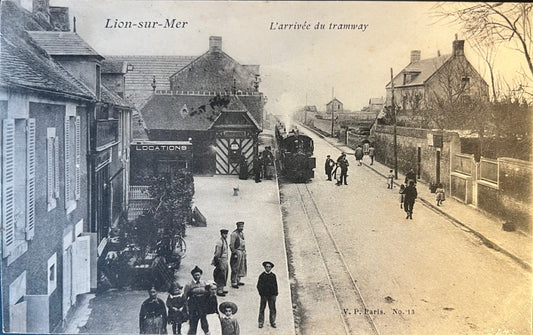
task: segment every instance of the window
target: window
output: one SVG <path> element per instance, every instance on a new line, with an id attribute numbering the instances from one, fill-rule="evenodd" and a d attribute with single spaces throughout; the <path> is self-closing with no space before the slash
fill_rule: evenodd
<path id="1" fill-rule="evenodd" d="M 14 254 L 14 258 L 25 252 L 26 248 L 19 248 L 25 241 L 34 237 L 35 208 L 35 119 L 3 119 L 2 124 L 2 159 L 1 166 L 2 170 L 1 179 L 1 218 L 3 232 L 2 236 L 3 258 Z"/>
<path id="2" fill-rule="evenodd" d="M 55 209 L 57 204 L 57 200 L 59 197 L 59 140 L 56 134 L 56 128 L 47 128 L 47 189 L 48 211 Z"/>
<path id="3" fill-rule="evenodd" d="M 54 253 L 49 259 L 47 263 L 47 267 L 48 289 L 48 295 L 50 295 L 54 292 L 57 287 L 57 255 Z"/>
<path id="4" fill-rule="evenodd" d="M 80 197 L 81 160 L 80 117 L 78 116 L 65 116 L 64 136 L 65 158 L 64 162 L 65 166 L 65 207 L 69 213 L 76 207 L 76 202 Z"/>

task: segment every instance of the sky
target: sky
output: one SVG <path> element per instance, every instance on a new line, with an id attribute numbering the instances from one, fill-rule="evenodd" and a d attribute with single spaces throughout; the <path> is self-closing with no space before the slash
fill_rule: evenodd
<path id="1" fill-rule="evenodd" d="M 320 111 L 334 97 L 343 102 L 345 109 L 358 110 L 367 105 L 370 98 L 385 96 L 385 86 L 390 79 L 391 67 L 396 74 L 409 63 L 411 50 L 421 50 L 421 59 L 435 57 L 439 51 L 443 54 L 450 54 L 455 34 L 462 40 L 461 28 L 438 20 L 432 14 L 433 2 L 378 2 L 284 1 L 271 2 L 253 1 L 226 1 L 100 0 L 50 0 L 51 6 L 66 6 L 70 8 L 70 15 L 76 17 L 77 33 L 101 55 L 175 55 L 199 56 L 208 50 L 210 36 L 222 36 L 222 50 L 240 63 L 260 65 L 261 81 L 260 90 L 269 98 L 265 109 L 275 114 L 289 114 L 302 105 L 316 105 Z M 516 75 L 525 65 L 517 51 L 499 47 L 495 66 L 499 76 L 504 76 L 508 82 L 513 82 Z M 166 19 L 188 22 L 183 28 L 112 28 L 115 22 L 149 22 L 156 21 L 164 23 Z M 488 73 L 476 53 L 465 43 L 465 55 L 488 82 Z M 332 24 L 348 24 L 356 26 L 354 30 L 339 30 Z M 298 25 L 299 29 L 278 29 L 285 24 Z M 317 23 L 323 24 L 325 29 L 314 29 Z"/>

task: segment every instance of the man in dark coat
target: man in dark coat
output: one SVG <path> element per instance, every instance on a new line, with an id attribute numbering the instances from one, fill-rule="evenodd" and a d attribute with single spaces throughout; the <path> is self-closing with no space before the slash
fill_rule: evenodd
<path id="1" fill-rule="evenodd" d="M 150 297 L 142 303 L 139 315 L 139 326 L 141 334 L 167 334 L 167 313 L 166 309 L 165 304 L 162 300 L 157 297 L 157 291 L 153 286 L 148 292 Z"/>
<path id="2" fill-rule="evenodd" d="M 337 164 L 340 168 L 340 176 L 338 180 L 336 185 L 343 185 L 341 184 L 347 185 L 347 173 L 349 164 L 345 153 L 341 153 L 343 154 L 338 158 L 337 163 Z"/>
<path id="3" fill-rule="evenodd" d="M 333 169 L 334 165 L 335 167 L 335 162 L 330 157 L 330 155 L 327 155 L 327 158 L 325 162 L 325 172 L 328 177 L 328 179 L 326 180 L 330 181 L 332 180 L 331 177 Z"/>
<path id="4" fill-rule="evenodd" d="M 410 183 L 410 181 L 413 181 L 416 186 L 416 175 L 412 167 L 407 173 L 405 179 L 404 183 L 408 186 Z"/>
<path id="5" fill-rule="evenodd" d="M 203 271 L 197 266 L 190 272 L 194 279 L 186 285 L 184 290 L 184 294 L 187 304 L 189 315 L 189 328 L 188 335 L 196 335 L 199 320 L 201 324 L 201 327 L 205 334 L 209 334 L 209 327 L 206 316 L 205 307 L 206 297 L 208 293 L 205 288 L 207 284 L 201 278 Z"/>
<path id="6" fill-rule="evenodd" d="M 229 256 L 227 238 L 229 230 L 225 229 L 220 230 L 221 237 L 217 241 L 215 245 L 215 250 L 212 264 L 215 268 L 213 274 L 214 280 L 217 286 L 217 296 L 224 296 L 229 292 L 224 290 L 227 283 L 228 273 L 228 262 Z"/>
<path id="7" fill-rule="evenodd" d="M 262 157 L 264 168 L 264 178 L 268 180 L 272 179 L 273 177 L 274 165 L 274 157 L 271 151 L 271 147 L 267 146 L 263 152 Z"/>
<path id="8" fill-rule="evenodd" d="M 362 163 L 361 161 L 363 157 L 363 150 L 361 146 L 359 145 L 358 145 L 355 150 L 355 152 L 354 154 L 356 159 L 358 163 L 358 165 L 362 165 Z"/>
<path id="9" fill-rule="evenodd" d="M 276 328 L 276 305 L 276 298 L 278 294 L 278 289 L 276 275 L 273 273 L 271 271 L 274 266 L 273 262 L 266 261 L 262 263 L 265 270 L 263 273 L 261 273 L 258 279 L 257 287 L 260 297 L 260 308 L 258 320 L 258 324 L 259 328 L 262 328 L 264 323 L 264 313 L 266 305 L 268 302 L 269 312 L 269 319 L 271 327 Z"/>
<path id="10" fill-rule="evenodd" d="M 415 200 L 417 197 L 417 192 L 416 187 L 414 181 L 410 181 L 408 186 L 405 188 L 404 195 L 404 209 L 407 214 L 406 219 L 412 219 L 412 214 L 414 206 Z"/>

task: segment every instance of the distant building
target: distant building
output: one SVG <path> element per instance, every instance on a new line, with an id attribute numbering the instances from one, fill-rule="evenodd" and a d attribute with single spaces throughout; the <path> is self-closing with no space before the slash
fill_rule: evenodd
<path id="1" fill-rule="evenodd" d="M 332 112 L 337 113 L 342 113 L 344 112 L 343 103 L 336 98 L 333 98 L 331 101 L 326 104 L 326 114 L 331 114 Z"/>
<path id="2" fill-rule="evenodd" d="M 437 57 L 422 59 L 420 50 L 412 50 L 410 63 L 393 78 L 395 105 L 400 106 L 401 110 L 398 115 L 412 115 L 417 116 L 417 112 L 431 107 L 435 101 L 450 100 L 450 104 L 460 104 L 469 101 L 474 98 L 488 99 L 488 85 L 477 71 L 471 64 L 465 56 L 464 49 L 464 40 L 455 39 L 452 44 L 452 53 L 447 55 L 440 55 L 439 51 Z M 386 86 L 386 105 L 390 107 L 392 100 L 392 85 L 390 81 Z"/>

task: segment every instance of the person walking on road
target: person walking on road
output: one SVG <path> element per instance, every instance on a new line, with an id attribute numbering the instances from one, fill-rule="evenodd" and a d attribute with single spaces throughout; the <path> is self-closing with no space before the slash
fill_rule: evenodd
<path id="1" fill-rule="evenodd" d="M 215 268 L 213 274 L 214 280 L 217 286 L 217 290 L 216 294 L 219 296 L 224 296 L 229 292 L 224 289 L 227 284 L 228 272 L 228 262 L 229 250 L 227 241 L 228 231 L 227 229 L 220 229 L 220 237 L 217 241 L 215 245 L 214 258 L 213 256 L 212 264 Z"/>
<path id="2" fill-rule="evenodd" d="M 335 165 L 335 162 L 330 157 L 328 154 L 325 163 L 325 172 L 328 178 L 327 180 L 330 181 L 332 180 L 331 177 L 333 169 Z"/>
<path id="3" fill-rule="evenodd" d="M 181 335 L 181 325 L 188 320 L 188 315 L 186 309 L 186 299 L 182 291 L 182 287 L 179 283 L 175 282 L 171 287 L 166 301 L 166 305 L 168 309 L 168 323 L 172 325 L 172 330 L 174 335 Z"/>
<path id="4" fill-rule="evenodd" d="M 262 163 L 260 157 L 256 156 L 254 156 L 253 163 L 253 167 L 255 183 L 257 183 L 261 182 L 261 177 Z"/>
<path id="5" fill-rule="evenodd" d="M 273 262 L 266 261 L 262 263 L 265 270 L 263 273 L 261 273 L 258 279 L 257 287 L 260 297 L 260 306 L 258 320 L 258 324 L 259 328 L 262 328 L 264 323 L 264 316 L 265 308 L 268 302 L 269 312 L 269 319 L 271 327 L 276 328 L 276 298 L 278 294 L 278 287 L 277 282 L 276 275 L 271 271 L 274 266 Z"/>
<path id="6" fill-rule="evenodd" d="M 231 266 L 231 282 L 232 288 L 238 289 L 240 286 L 245 284 L 241 282 L 241 278 L 246 276 L 247 272 L 247 267 L 246 252 L 245 241 L 243 231 L 244 226 L 244 222 L 240 221 L 236 223 L 237 228 L 231 233 L 229 246 L 231 251 L 230 268 Z"/>
<path id="7" fill-rule="evenodd" d="M 222 331 L 221 334 L 224 335 L 240 335 L 240 327 L 238 322 L 233 316 L 237 311 L 238 309 L 236 304 L 229 301 L 227 301 L 220 304 L 219 309 L 223 314 L 220 318 L 220 322 Z"/>
<path id="8" fill-rule="evenodd" d="M 142 303 L 139 315 L 139 326 L 141 334 L 167 334 L 167 313 L 165 303 L 157 297 L 157 290 L 152 286 L 148 291 L 150 297 Z"/>
<path id="9" fill-rule="evenodd" d="M 371 160 L 370 166 L 371 165 L 373 165 L 374 159 L 375 149 L 373 145 L 371 143 L 370 146 L 368 150 L 368 154 Z"/>
<path id="10" fill-rule="evenodd" d="M 205 288 L 207 284 L 201 278 L 203 272 L 197 265 L 191 272 L 193 280 L 185 286 L 184 293 L 185 298 L 186 298 L 189 315 L 189 328 L 188 335 L 195 335 L 197 331 L 198 323 L 200 321 L 202 329 L 206 335 L 209 334 L 209 326 L 206 318 L 205 307 L 207 292 Z"/>
<path id="11" fill-rule="evenodd" d="M 410 181 L 409 185 L 405 188 L 404 206 L 404 210 L 407 214 L 406 219 L 413 219 L 412 215 L 414 206 L 415 200 L 417 197 L 417 192 L 416 187 L 414 181 Z"/>
<path id="12" fill-rule="evenodd" d="M 359 144 L 356 149 L 354 154 L 357 162 L 360 167 L 362 165 L 363 151 L 362 147 Z"/>
<path id="13" fill-rule="evenodd" d="M 405 177 L 404 183 L 407 185 L 409 185 L 412 180 L 416 186 L 416 175 L 413 168 L 410 168 L 410 169 L 407 173 Z"/>
<path id="14" fill-rule="evenodd" d="M 271 151 L 271 146 L 266 146 L 262 154 L 263 158 L 264 170 L 264 178 L 270 181 L 273 177 L 274 169 L 274 157 Z"/>
<path id="15" fill-rule="evenodd" d="M 336 185 L 338 186 L 343 185 L 341 184 L 347 185 L 347 176 L 348 168 L 349 164 L 345 153 L 342 153 L 342 154 L 337 161 L 337 165 L 340 167 L 341 173 L 340 171 L 340 176 L 338 180 Z"/>

